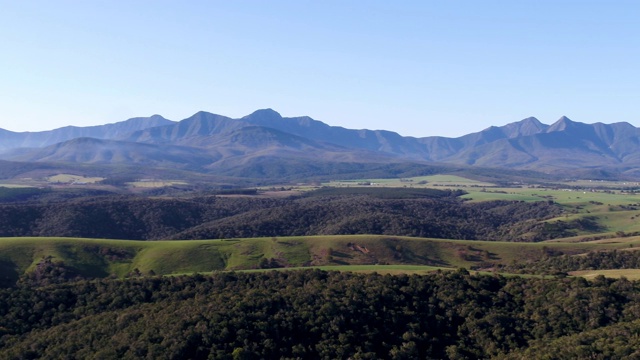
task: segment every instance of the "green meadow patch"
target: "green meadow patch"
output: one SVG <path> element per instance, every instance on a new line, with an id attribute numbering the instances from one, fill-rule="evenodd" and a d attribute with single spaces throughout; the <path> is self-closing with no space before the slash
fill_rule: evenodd
<path id="1" fill-rule="evenodd" d="M 288 271 L 308 269 L 317 269 L 325 271 L 337 271 L 359 273 L 372 273 L 396 275 L 404 274 L 411 275 L 423 275 L 434 271 L 443 270 L 448 271 L 456 269 L 452 268 L 416 265 L 328 265 L 326 266 L 320 266 L 298 267 L 284 268 L 265 270 L 261 269 L 251 270 L 245 270 L 250 272 L 261 271 Z"/>
<path id="2" fill-rule="evenodd" d="M 127 182 L 126 185 L 136 188 L 159 188 L 178 185 L 188 185 L 188 183 L 184 181 L 178 180 L 141 180 L 139 181 L 131 182 Z"/>
<path id="3" fill-rule="evenodd" d="M 0 188 L 18 189 L 21 188 L 32 188 L 32 186 L 28 185 L 20 184 L 4 183 L 0 183 Z"/>
<path id="4" fill-rule="evenodd" d="M 592 270 L 574 271 L 569 273 L 569 275 L 574 276 L 578 276 L 583 277 L 587 279 L 592 279 L 597 277 L 602 276 L 610 278 L 620 278 L 624 277 L 630 280 L 640 280 L 640 269 L 611 269 L 607 270 Z"/>
<path id="5" fill-rule="evenodd" d="M 378 178 L 351 180 L 337 180 L 322 184 L 331 187 L 352 187 L 361 186 L 384 187 L 430 187 L 437 186 L 460 187 L 467 187 L 472 186 L 476 187 L 491 186 L 495 186 L 495 184 L 475 180 L 466 178 L 460 176 L 443 174 L 415 177 L 401 178 Z"/>
<path id="6" fill-rule="evenodd" d="M 58 175 L 51 176 L 46 179 L 49 183 L 65 183 L 88 184 L 94 184 L 105 179 L 101 177 L 87 177 L 78 175 L 68 174 L 56 174 Z"/>
<path id="7" fill-rule="evenodd" d="M 515 261 L 540 259 L 548 253 L 574 255 L 582 254 L 592 251 L 623 250 L 640 245 L 640 238 L 627 238 L 622 241 L 560 242 L 526 243 L 450 240 L 370 235 L 350 236 L 325 236 L 179 241 L 142 241 L 64 238 L 0 238 L 0 269 L 7 281 L 16 281 L 22 274 L 33 271 L 43 259 L 49 258 L 54 262 L 60 262 L 84 277 L 98 278 L 110 276 L 125 277 L 135 274 L 156 274 L 160 275 L 231 270 L 314 267 L 330 270 L 345 270 L 363 272 L 418 274 L 441 268 L 485 268 L 495 264 L 509 264 Z"/>

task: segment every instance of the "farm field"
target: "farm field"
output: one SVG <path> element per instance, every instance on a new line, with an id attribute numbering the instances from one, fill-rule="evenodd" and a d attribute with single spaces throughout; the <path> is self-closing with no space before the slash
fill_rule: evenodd
<path id="1" fill-rule="evenodd" d="M 338 187 L 349 186 L 368 186 L 391 187 L 437 187 L 441 186 L 462 187 L 467 187 L 471 186 L 476 187 L 480 187 L 495 186 L 495 184 L 470 179 L 454 175 L 447 175 L 441 174 L 439 175 L 424 176 L 407 178 L 383 179 L 370 179 L 348 180 L 341 180 L 333 181 L 322 184 L 324 186 L 334 186 Z"/>
<path id="2" fill-rule="evenodd" d="M 283 268 L 266 270 L 262 269 L 244 270 L 249 272 L 262 271 L 291 271 L 307 269 L 316 269 L 326 271 L 343 271 L 357 273 L 372 273 L 396 275 L 404 274 L 409 275 L 422 275 L 439 270 L 454 270 L 454 268 L 446 267 L 440 267 L 416 265 L 329 265 L 325 266 L 319 266 L 299 267 Z"/>
<path id="3" fill-rule="evenodd" d="M 561 204 L 574 205 L 614 205 L 640 204 L 640 195 L 632 195 L 615 191 L 610 192 L 605 190 L 580 191 L 569 189 L 531 188 L 527 187 L 514 187 L 512 188 L 493 188 L 484 190 L 465 189 L 469 194 L 462 197 L 478 200 L 521 200 L 521 198 L 540 201 L 545 200 L 552 200 Z M 600 202 L 601 204 L 594 204 Z"/>
<path id="4" fill-rule="evenodd" d="M 51 176 L 46 179 L 48 183 L 77 183 L 94 184 L 105 179 L 101 177 L 88 177 L 76 175 L 68 174 L 59 174 L 57 175 Z"/>
<path id="5" fill-rule="evenodd" d="M 640 194 L 630 193 L 626 190 L 636 187 L 637 183 L 624 182 L 579 180 L 546 186 L 537 185 L 531 186 L 497 187 L 493 184 L 481 182 L 452 175 L 437 175 L 402 179 L 365 179 L 345 181 L 336 181 L 325 184 L 326 186 L 345 187 L 365 186 L 370 187 L 407 187 L 461 190 L 466 192 L 461 198 L 471 202 L 480 202 L 497 200 L 534 202 L 539 201 L 551 201 L 558 204 L 564 208 L 566 214 L 548 222 L 580 220 L 586 217 L 598 224 L 602 230 L 602 235 L 609 236 L 622 232 L 626 234 L 640 232 L 640 200 Z M 589 231 L 576 231 L 576 235 L 594 235 Z"/>
<path id="6" fill-rule="evenodd" d="M 502 200 L 529 201 L 552 201 L 562 206 L 565 211 L 565 215 L 548 221 L 569 221 L 587 218 L 599 224 L 602 229 L 601 234 L 610 236 L 620 232 L 628 234 L 640 232 L 640 196 L 618 192 L 594 191 L 571 191 L 559 189 L 506 188 L 497 191 L 505 191 L 497 193 L 490 191 L 465 190 L 469 193 L 462 197 L 475 201 Z M 578 231 L 580 235 L 593 234 L 590 232 Z"/>
<path id="7" fill-rule="evenodd" d="M 32 186 L 24 184 L 3 183 L 0 183 L 0 187 L 9 188 L 28 188 L 32 187 Z"/>
<path id="8" fill-rule="evenodd" d="M 129 186 L 136 188 L 158 188 L 171 186 L 178 185 L 188 185 L 188 183 L 184 181 L 178 180 L 143 180 L 139 181 L 125 183 Z"/>
<path id="9" fill-rule="evenodd" d="M 600 202 L 607 205 L 613 205 L 640 204 L 640 194 L 636 195 L 621 191 L 620 189 L 635 187 L 637 183 L 619 182 L 605 182 L 584 180 L 560 183 L 547 186 L 535 185 L 526 185 L 510 187 L 499 187 L 491 183 L 483 182 L 454 175 L 434 175 L 428 176 L 405 178 L 375 179 L 340 180 L 323 183 L 323 186 L 346 187 L 370 186 L 381 187 L 429 187 L 459 189 L 469 193 L 462 198 L 476 201 L 499 200 L 538 201 L 551 200 L 563 204 L 583 204 L 593 202 Z"/>
<path id="10" fill-rule="evenodd" d="M 627 187 L 629 188 L 640 187 L 640 182 L 630 181 L 617 181 L 595 180 L 576 180 L 572 181 L 562 182 L 564 184 L 569 186 L 592 187 L 615 188 L 621 188 Z"/>

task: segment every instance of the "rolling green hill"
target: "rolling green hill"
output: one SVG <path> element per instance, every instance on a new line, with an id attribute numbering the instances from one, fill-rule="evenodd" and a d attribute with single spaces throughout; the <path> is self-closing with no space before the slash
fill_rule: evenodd
<path id="1" fill-rule="evenodd" d="M 5 284 L 15 283 L 21 276 L 39 271 L 46 259 L 55 264 L 62 262 L 64 271 L 85 278 L 122 277 L 151 274 L 163 275 L 224 270 L 259 269 L 316 266 L 360 265 L 359 270 L 376 271 L 376 266 L 391 265 L 418 265 L 453 268 L 478 268 L 509 264 L 521 259 L 539 259 L 551 253 L 572 255 L 604 250 L 627 249 L 640 245 L 640 238 L 627 238 L 623 241 L 524 243 L 450 240 L 366 235 L 350 236 L 323 236 L 184 241 L 137 241 L 67 238 L 0 238 L 0 266 Z M 387 266 L 380 269 L 387 273 L 391 269 Z"/>

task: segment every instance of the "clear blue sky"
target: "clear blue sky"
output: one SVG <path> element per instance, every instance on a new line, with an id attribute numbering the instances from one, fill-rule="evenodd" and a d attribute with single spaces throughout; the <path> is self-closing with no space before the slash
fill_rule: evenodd
<path id="1" fill-rule="evenodd" d="M 289 0 L 250 1 L 74 0 L 0 0 L 0 128 L 16 131 L 37 131 L 69 125 L 84 126 L 121 121 L 133 117 L 160 114 L 172 120 L 181 120 L 201 110 L 238 118 L 261 108 L 272 108 L 285 116 L 307 115 L 330 124 L 351 128 L 385 129 L 411 136 L 456 136 L 533 116 L 548 124 L 563 116 L 585 123 L 626 121 L 640 127 L 640 1 L 569 1 L 557 0 L 453 1 Z"/>

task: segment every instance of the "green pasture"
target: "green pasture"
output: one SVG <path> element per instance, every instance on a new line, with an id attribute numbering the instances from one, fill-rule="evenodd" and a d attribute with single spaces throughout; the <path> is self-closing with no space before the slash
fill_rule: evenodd
<path id="1" fill-rule="evenodd" d="M 553 201 L 563 205 L 584 207 L 588 210 L 601 210 L 622 205 L 640 204 L 640 195 L 631 195 L 618 192 L 611 193 L 604 190 L 586 191 L 580 191 L 567 189 L 534 188 L 526 187 L 512 187 L 508 188 L 465 189 L 464 190 L 469 193 L 462 198 L 472 199 L 476 201 L 501 200 L 544 201 Z"/>
<path id="2" fill-rule="evenodd" d="M 568 186 L 572 186 L 589 188 L 590 187 L 619 189 L 622 188 L 629 188 L 640 187 L 640 182 L 628 181 L 619 181 L 597 180 L 576 180 L 574 181 L 568 181 L 561 183 Z"/>
<path id="3" fill-rule="evenodd" d="M 327 271 L 333 271 L 348 272 L 370 274 L 375 273 L 383 275 L 423 275 L 438 271 L 454 271 L 458 268 L 446 267 L 441 267 L 414 265 L 346 265 L 342 266 L 320 266 L 302 267 L 275 269 L 265 270 L 261 269 L 257 270 L 245 270 L 248 272 L 273 271 L 286 271 L 293 270 L 316 269 Z M 497 274 L 508 277 L 540 278 L 544 275 L 517 274 L 505 273 L 498 273 L 486 271 L 469 271 L 473 274 L 486 275 L 492 275 Z"/>
<path id="4" fill-rule="evenodd" d="M 565 214 L 549 221 L 569 221 L 587 217 L 595 219 L 603 228 L 602 234 L 611 235 L 621 231 L 627 233 L 640 232 L 640 195 L 632 195 L 619 192 L 595 191 L 569 191 L 565 189 L 517 188 L 489 188 L 485 190 L 471 189 L 465 189 L 468 194 L 461 196 L 472 201 L 506 200 L 519 201 L 552 201 L 561 205 L 564 209 Z M 592 234 L 578 231 L 581 235 Z"/>
<path id="5" fill-rule="evenodd" d="M 361 273 L 372 273 L 396 275 L 404 274 L 411 275 L 422 275 L 439 270 L 454 270 L 454 268 L 427 266 L 415 265 L 329 265 L 325 266 L 293 267 L 288 268 L 268 269 L 264 269 L 244 270 L 250 272 L 273 271 L 291 271 L 307 269 L 317 269 L 325 271 L 335 271 Z"/>
<path id="6" fill-rule="evenodd" d="M 549 200 L 539 196 L 535 193 L 531 194 L 523 191 L 519 188 L 493 188 L 484 190 L 480 189 L 469 189 L 467 188 L 463 190 L 468 193 L 460 197 L 470 201 L 477 202 L 498 200 L 513 201 L 525 201 L 529 202 L 536 201 L 542 201 Z"/>
<path id="7" fill-rule="evenodd" d="M 602 276 L 610 278 L 620 278 L 624 277 L 630 280 L 640 280 L 640 269 L 616 269 L 612 270 L 590 270 L 578 271 L 570 272 L 569 275 L 574 276 L 578 276 L 583 277 L 587 279 L 593 279 L 599 276 Z"/>
<path id="8" fill-rule="evenodd" d="M 531 260 L 540 258 L 550 250 L 570 255 L 582 254 L 587 252 L 617 249 L 622 250 L 640 246 L 640 237 L 583 242 L 512 243 L 506 242 L 449 240 L 369 235 L 352 236 L 325 236 L 183 241 L 140 241 L 66 238 L 0 238 L 0 269 L 5 277 L 15 280 L 22 274 L 33 270 L 44 257 L 51 257 L 54 262 L 62 262 L 84 276 L 97 277 L 115 276 L 124 277 L 137 270 L 143 274 L 154 273 L 160 275 L 227 270 L 259 269 L 266 260 L 275 259 L 281 267 L 294 268 L 314 266 L 324 269 L 347 269 L 351 271 L 416 274 L 440 268 L 481 267 L 485 264 L 496 263 L 508 264 L 514 261 L 526 259 Z"/>
<path id="9" fill-rule="evenodd" d="M 590 181 L 586 180 L 546 186 L 537 185 L 513 187 L 494 187 L 493 184 L 485 183 L 453 175 L 435 175 L 402 179 L 364 179 L 345 181 L 336 181 L 324 184 L 328 186 L 342 187 L 349 186 L 365 186 L 361 184 L 370 184 L 375 187 L 425 187 L 457 189 L 463 190 L 468 193 L 460 197 L 469 201 L 476 202 L 499 200 L 532 202 L 537 201 L 551 201 L 562 206 L 565 214 L 549 221 L 570 221 L 588 217 L 592 218 L 603 228 L 597 232 L 576 229 L 575 234 L 582 236 L 591 236 L 599 234 L 606 236 L 617 236 L 616 232 L 632 233 L 640 231 L 640 194 L 630 194 L 618 190 L 622 185 L 634 186 L 638 183 L 610 182 Z"/>
<path id="10" fill-rule="evenodd" d="M 492 183 L 484 182 L 466 178 L 460 176 L 443 174 L 436 175 L 427 176 L 412 178 L 415 182 L 427 181 L 427 184 L 433 186 L 454 186 L 458 185 L 467 186 L 477 186 L 481 187 L 486 186 L 496 186 Z"/>
<path id="11" fill-rule="evenodd" d="M 640 232 L 640 211 L 622 211 L 616 212 L 594 213 L 590 215 L 595 217 L 599 223 L 605 226 L 609 232 L 614 233 L 618 232 L 631 233 Z"/>
<path id="12" fill-rule="evenodd" d="M 554 185 L 547 187 L 541 186 L 497 187 L 493 184 L 470 179 L 454 175 L 441 175 L 437 175 L 406 178 L 342 180 L 330 181 L 323 186 L 346 187 L 366 186 L 385 187 L 428 187 L 458 189 L 468 192 L 461 198 L 473 201 L 507 200 L 518 201 L 553 201 L 569 208 L 575 209 L 579 212 L 607 211 L 624 210 L 617 207 L 637 204 L 640 210 L 640 194 L 628 194 L 615 189 L 623 185 L 634 186 L 638 183 L 610 182 L 602 182 L 585 180 Z M 604 188 L 612 185 L 612 189 Z"/>
<path id="13" fill-rule="evenodd" d="M 432 187 L 436 186 L 459 187 L 467 187 L 472 186 L 476 187 L 491 186 L 495 186 L 494 184 L 470 179 L 454 175 L 441 174 L 437 175 L 403 178 L 380 178 L 349 180 L 338 180 L 325 183 L 322 186 L 333 186 L 337 187 L 352 186 L 365 186 L 365 184 L 371 184 L 367 186 L 394 187 Z"/>

